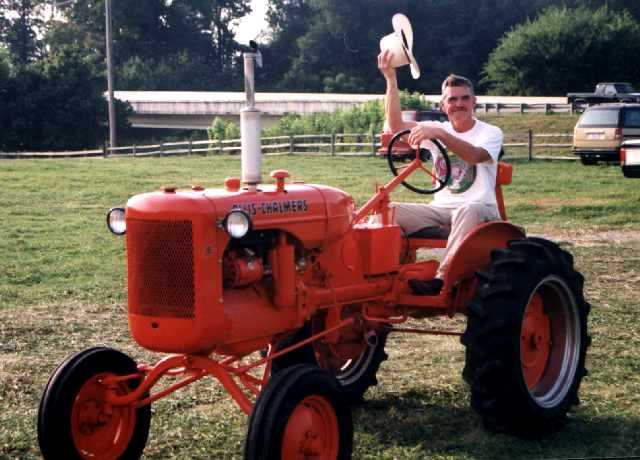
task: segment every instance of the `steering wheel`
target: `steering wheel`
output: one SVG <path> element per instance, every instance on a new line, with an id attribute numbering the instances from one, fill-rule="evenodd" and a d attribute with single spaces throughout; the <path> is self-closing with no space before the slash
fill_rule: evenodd
<path id="1" fill-rule="evenodd" d="M 441 190 L 447 185 L 451 175 L 451 165 L 449 157 L 445 148 L 438 140 L 434 139 L 430 141 L 440 150 L 434 155 L 430 150 L 423 148 L 418 148 L 414 151 L 403 153 L 393 153 L 393 145 L 403 136 L 411 132 L 410 128 L 399 132 L 394 135 L 388 145 L 387 158 L 389 167 L 392 173 L 396 176 L 412 162 L 418 157 L 422 163 L 419 168 L 425 173 L 423 178 L 429 181 L 424 185 L 419 181 L 420 186 L 410 184 L 406 181 L 401 182 L 405 187 L 417 193 L 424 194 L 431 194 Z M 445 169 L 444 174 L 440 173 L 436 173 L 436 165 L 440 170 L 444 165 Z"/>

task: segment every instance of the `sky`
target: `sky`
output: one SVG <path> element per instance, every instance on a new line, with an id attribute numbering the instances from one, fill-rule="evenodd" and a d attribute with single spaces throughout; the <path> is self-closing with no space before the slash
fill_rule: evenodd
<path id="1" fill-rule="evenodd" d="M 268 26 L 266 19 L 267 0 L 251 0 L 252 13 L 240 20 L 240 22 L 236 30 L 236 39 L 239 43 L 248 44 L 249 41 L 257 38 L 260 32 L 265 31 Z"/>

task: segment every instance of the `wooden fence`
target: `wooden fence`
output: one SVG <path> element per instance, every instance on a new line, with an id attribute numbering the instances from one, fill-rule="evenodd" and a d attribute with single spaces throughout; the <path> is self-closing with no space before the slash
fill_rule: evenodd
<path id="1" fill-rule="evenodd" d="M 99 157 L 110 158 L 129 156 L 133 157 L 191 155 L 203 155 L 240 154 L 241 150 L 240 139 L 232 140 L 208 140 L 160 143 L 148 145 L 135 145 L 111 148 L 105 145 L 102 149 L 71 152 L 36 152 L 0 153 L 0 159 L 57 158 Z M 261 148 L 264 155 L 324 155 L 335 156 L 370 155 L 374 156 L 380 154 L 380 133 L 361 133 L 359 134 L 322 134 L 267 137 L 261 139 Z M 537 134 L 531 131 L 505 134 L 504 150 L 506 158 L 525 157 L 531 160 L 540 159 L 573 160 L 577 158 L 570 153 L 572 134 L 560 133 L 545 133 Z"/>

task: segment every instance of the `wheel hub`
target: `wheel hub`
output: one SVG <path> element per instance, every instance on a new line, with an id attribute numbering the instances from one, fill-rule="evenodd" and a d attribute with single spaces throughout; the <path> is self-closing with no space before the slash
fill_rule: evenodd
<path id="1" fill-rule="evenodd" d="M 83 403 L 79 410 L 79 428 L 81 433 L 85 435 L 92 435 L 95 431 L 109 422 L 110 416 L 109 417 L 110 408 L 94 400 L 88 400 Z"/>
<path id="2" fill-rule="evenodd" d="M 282 458 L 286 460 L 304 458 L 311 456 L 318 459 L 336 459 L 339 445 L 339 433 L 337 417 L 329 401 L 320 395 L 311 395 L 302 400 L 294 409 L 286 425 L 283 439 Z"/>
<path id="3" fill-rule="evenodd" d="M 318 438 L 318 434 L 308 430 L 305 434 L 305 439 L 301 443 L 301 451 L 306 455 L 317 455 L 321 452 L 322 446 L 321 442 Z"/>
<path id="4" fill-rule="evenodd" d="M 532 298 L 526 309 L 520 337 L 520 343 L 521 359 L 526 386 L 530 389 L 534 388 L 539 382 L 544 374 L 549 358 L 552 345 L 551 340 L 551 332 L 549 316 L 544 312 L 544 305 L 541 296 L 536 293 Z"/>
<path id="5" fill-rule="evenodd" d="M 113 406 L 105 402 L 109 389 L 102 382 L 106 374 L 100 374 L 87 381 L 81 388 L 77 396 L 72 410 L 71 423 L 71 430 L 74 443 L 83 458 L 92 459 L 107 459 L 118 458 L 126 450 L 135 429 L 135 410 L 133 406 Z M 119 386 L 116 392 L 122 394 L 126 393 L 126 388 Z"/>

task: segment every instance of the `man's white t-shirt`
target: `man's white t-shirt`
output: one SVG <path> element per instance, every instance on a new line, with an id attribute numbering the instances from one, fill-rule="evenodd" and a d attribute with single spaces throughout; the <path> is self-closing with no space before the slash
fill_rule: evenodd
<path id="1" fill-rule="evenodd" d="M 457 137 L 477 147 L 483 148 L 489 153 L 491 159 L 475 165 L 470 165 L 456 155 L 449 154 L 451 162 L 451 175 L 447 187 L 436 193 L 431 204 L 444 207 L 456 207 L 468 203 L 482 203 L 496 206 L 495 189 L 498 159 L 503 140 L 503 134 L 500 128 L 476 119 L 473 128 L 465 132 L 458 132 L 454 130 L 450 122 L 423 122 L 419 124 L 431 125 L 435 124 Z M 440 157 L 435 160 L 435 168 L 438 176 L 444 176 L 444 160 Z"/>

